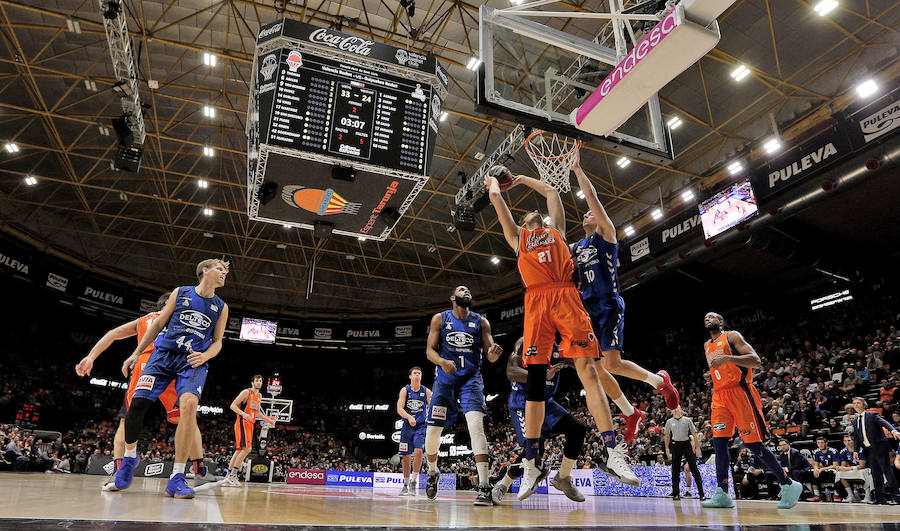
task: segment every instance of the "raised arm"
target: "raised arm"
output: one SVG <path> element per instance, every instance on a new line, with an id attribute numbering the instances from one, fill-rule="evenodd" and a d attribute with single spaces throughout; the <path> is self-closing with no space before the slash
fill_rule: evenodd
<path id="1" fill-rule="evenodd" d="M 426 348 L 426 356 L 429 361 L 437 366 L 442 368 L 447 374 L 453 374 L 457 369 L 455 362 L 451 360 L 447 360 L 441 357 L 439 353 L 440 332 L 440 328 L 442 320 L 440 313 L 433 315 L 430 325 Z"/>
<path id="2" fill-rule="evenodd" d="M 77 374 L 80 376 L 90 375 L 94 361 L 116 340 L 127 338 L 137 334 L 138 319 L 136 319 L 108 331 L 104 335 L 93 347 L 88 354 L 77 364 L 75 369 Z"/>
<path id="3" fill-rule="evenodd" d="M 577 151 L 571 169 L 575 173 L 579 186 L 583 193 L 596 223 L 596 232 L 606 241 L 610 243 L 616 243 L 616 229 L 600 201 L 594 186 L 584 171 L 580 164 L 580 151 Z"/>
<path id="4" fill-rule="evenodd" d="M 566 223 L 564 209 L 561 199 L 558 192 L 555 188 L 544 182 L 524 175 L 517 175 L 513 182 L 513 186 L 522 184 L 536 191 L 546 199 L 548 214 L 550 218 L 550 224 L 565 235 L 566 231 Z"/>
<path id="5" fill-rule="evenodd" d="M 761 359 L 752 346 L 748 344 L 740 333 L 736 331 L 727 331 L 727 341 L 737 354 L 735 355 L 725 355 L 714 357 L 710 364 L 711 368 L 717 368 L 726 362 L 730 362 L 742 367 L 757 369 L 762 367 Z"/>
<path id="6" fill-rule="evenodd" d="M 490 200 L 496 212 L 504 234 L 505 239 L 514 251 L 518 251 L 521 227 L 517 225 L 502 195 L 497 179 L 486 174 L 485 179 L 485 184 L 488 190 Z"/>
<path id="7" fill-rule="evenodd" d="M 482 317 L 482 343 L 485 354 L 489 362 L 496 362 L 502 354 L 503 350 L 502 347 L 494 342 L 491 331 L 491 326 L 488 320 L 484 317 Z"/>

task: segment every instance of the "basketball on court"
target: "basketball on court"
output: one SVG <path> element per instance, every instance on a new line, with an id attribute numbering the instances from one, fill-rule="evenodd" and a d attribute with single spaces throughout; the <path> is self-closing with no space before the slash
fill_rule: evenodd
<path id="1" fill-rule="evenodd" d="M 249 0 L 0 0 L 0 281 L 5 305 L 0 330 L 0 529 L 210 528 L 435 529 L 759 528 L 834 531 L 895 528 L 900 520 L 900 129 L 900 3 L 895 0 L 486 0 L 482 2 Z"/>

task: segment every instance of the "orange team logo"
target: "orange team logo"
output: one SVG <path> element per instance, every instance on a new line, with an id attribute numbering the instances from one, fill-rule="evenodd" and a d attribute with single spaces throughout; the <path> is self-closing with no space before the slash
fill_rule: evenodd
<path id="1" fill-rule="evenodd" d="M 357 214 L 362 203 L 349 202 L 329 188 L 325 190 L 308 188 L 296 185 L 287 185 L 282 188 L 282 199 L 291 206 L 304 209 L 319 215 L 346 214 Z"/>

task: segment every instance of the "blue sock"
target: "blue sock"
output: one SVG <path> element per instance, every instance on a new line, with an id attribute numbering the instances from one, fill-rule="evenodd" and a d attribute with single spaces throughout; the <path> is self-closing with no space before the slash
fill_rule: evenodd
<path id="1" fill-rule="evenodd" d="M 712 443 L 715 455 L 717 486 L 721 488 L 727 493 L 729 480 L 730 456 L 728 450 L 729 437 L 712 437 Z"/>
<path id="2" fill-rule="evenodd" d="M 759 442 L 753 443 L 745 443 L 744 446 L 748 448 L 752 453 L 761 459 L 770 472 L 774 473 L 777 477 L 781 485 L 789 485 L 792 481 L 785 473 L 780 463 L 774 453 L 764 446 Z"/>
<path id="3" fill-rule="evenodd" d="M 611 448 L 615 448 L 616 444 L 616 440 L 614 431 L 605 431 L 601 433 L 601 437 L 605 446 Z"/>
<path id="4" fill-rule="evenodd" d="M 535 465 L 539 467 L 541 463 L 540 446 L 540 438 L 526 438 L 525 453 L 525 459 L 534 459 Z"/>

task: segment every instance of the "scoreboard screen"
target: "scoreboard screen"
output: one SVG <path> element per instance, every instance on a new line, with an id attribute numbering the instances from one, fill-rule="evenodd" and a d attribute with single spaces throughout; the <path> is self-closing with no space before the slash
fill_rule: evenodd
<path id="1" fill-rule="evenodd" d="M 333 157 L 421 175 L 428 175 L 433 145 L 428 139 L 437 129 L 437 121 L 432 114 L 440 111 L 440 101 L 429 84 L 398 77 L 361 66 L 286 48 L 282 48 L 260 55 L 258 80 L 259 143 Z"/>

